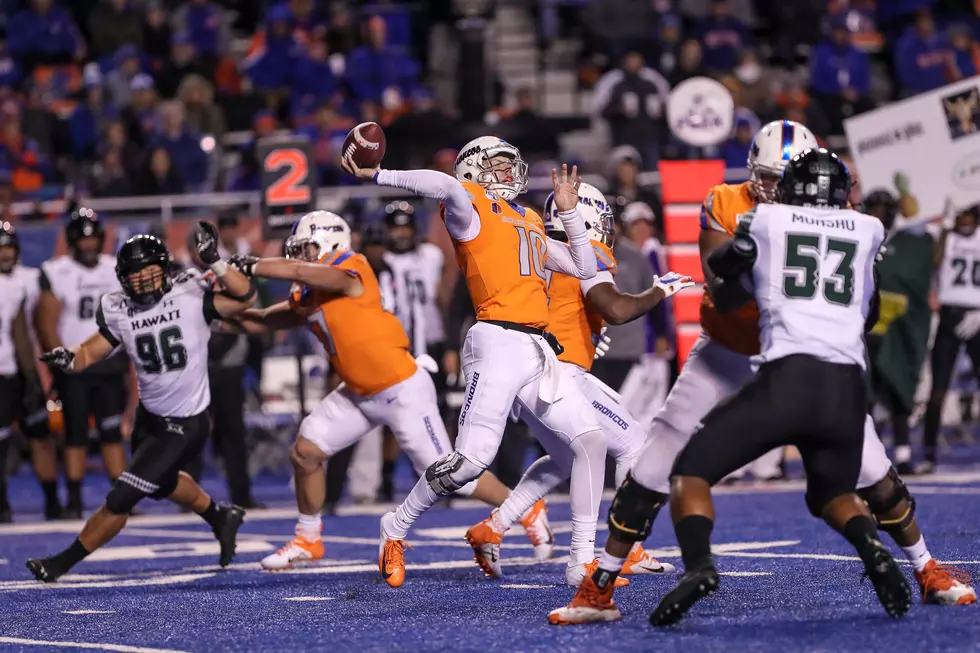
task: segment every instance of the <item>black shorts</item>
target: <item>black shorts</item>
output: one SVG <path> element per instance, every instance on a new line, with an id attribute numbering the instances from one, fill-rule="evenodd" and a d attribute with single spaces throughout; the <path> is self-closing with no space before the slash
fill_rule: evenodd
<path id="1" fill-rule="evenodd" d="M 104 374 L 88 373 L 72 374 L 58 373 L 55 379 L 56 385 L 64 416 L 65 439 L 67 446 L 89 446 L 90 417 L 94 417 L 100 441 L 104 443 L 121 443 L 120 426 L 127 399 L 127 374 Z"/>
<path id="2" fill-rule="evenodd" d="M 107 504 L 113 512 L 128 511 L 140 499 L 147 496 L 156 499 L 164 499 L 176 489 L 179 471 L 202 451 L 210 431 L 210 419 L 207 412 L 184 418 L 166 418 L 152 414 L 139 405 L 136 417 L 131 445 L 132 449 L 132 459 L 126 471 L 115 482 L 110 494 L 125 495 L 124 505 L 117 511 L 107 498 Z"/>
<path id="3" fill-rule="evenodd" d="M 976 309 L 956 306 L 940 306 L 939 321 L 930 357 L 932 380 L 933 389 L 947 390 L 951 382 L 959 352 L 964 345 L 976 372 L 980 377 L 980 333 L 967 341 L 960 340 L 955 333 L 955 328 L 963 318 L 966 313 Z"/>
<path id="4" fill-rule="evenodd" d="M 18 376 L 14 375 L 8 376 L 0 376 L 0 439 L 5 439 L 11 435 L 13 422 L 17 419 L 21 411 L 21 387 Z"/>
<path id="5" fill-rule="evenodd" d="M 704 418 L 702 428 L 696 432 L 675 462 L 671 476 L 691 476 L 701 478 L 713 485 L 729 474 L 779 446 L 794 445 L 800 450 L 807 478 L 807 506 L 817 516 L 828 502 L 841 495 L 855 491 L 861 466 L 867 402 L 867 390 L 862 369 L 858 365 L 829 363 L 806 355 L 793 355 L 762 365 L 757 375 L 737 393 L 720 404 Z"/>

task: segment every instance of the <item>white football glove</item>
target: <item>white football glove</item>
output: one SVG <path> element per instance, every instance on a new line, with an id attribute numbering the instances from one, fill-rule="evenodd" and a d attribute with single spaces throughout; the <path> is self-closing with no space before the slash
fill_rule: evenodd
<path id="1" fill-rule="evenodd" d="M 436 374 L 439 370 L 438 364 L 436 362 L 429 354 L 422 354 L 415 359 L 419 367 L 431 374 Z"/>
<path id="2" fill-rule="evenodd" d="M 687 276 L 683 276 L 674 272 L 669 272 L 659 277 L 654 277 L 654 287 L 661 289 L 664 292 L 665 298 L 669 298 L 681 290 L 695 286 L 692 277 Z"/>
<path id="3" fill-rule="evenodd" d="M 955 335 L 962 340 L 971 340 L 980 330 L 980 310 L 973 310 L 967 312 L 954 329 Z"/>
<path id="4" fill-rule="evenodd" d="M 608 351 L 611 340 L 609 336 L 605 335 L 608 327 L 604 325 L 599 334 L 593 334 L 592 339 L 595 347 L 594 360 L 603 357 Z"/>

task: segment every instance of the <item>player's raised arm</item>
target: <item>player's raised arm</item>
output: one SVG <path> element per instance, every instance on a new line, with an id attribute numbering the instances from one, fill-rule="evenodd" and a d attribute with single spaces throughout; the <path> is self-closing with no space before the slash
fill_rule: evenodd
<path id="1" fill-rule="evenodd" d="M 340 268 L 289 258 L 261 258 L 245 255 L 232 256 L 232 264 L 242 270 L 246 276 L 252 276 L 289 281 L 340 295 L 359 296 L 363 291 L 363 284 L 357 276 L 349 271 Z"/>
<path id="2" fill-rule="evenodd" d="M 217 323 L 217 330 L 224 332 L 240 334 L 267 334 L 275 331 L 286 330 L 302 326 L 306 320 L 292 309 L 288 302 L 284 301 L 263 309 L 249 309 L 241 314 L 229 319 L 224 319 Z"/>
<path id="3" fill-rule="evenodd" d="M 563 227 L 567 237 L 567 243 L 548 238 L 548 256 L 545 263 L 545 269 L 566 274 L 581 279 L 591 279 L 597 274 L 597 260 L 588 233 L 588 228 L 578 209 L 578 190 L 582 180 L 577 173 L 577 166 L 573 166 L 569 175 L 567 164 L 563 164 L 560 176 L 557 170 L 551 171 L 554 188 L 553 200 Z"/>
<path id="4" fill-rule="evenodd" d="M 220 281 L 224 290 L 220 293 L 209 293 L 206 298 L 205 313 L 210 319 L 233 316 L 241 313 L 253 305 L 257 298 L 257 293 L 249 278 L 239 269 L 220 259 L 218 251 L 218 229 L 210 222 L 200 221 L 195 228 L 193 235 L 194 245 L 202 262 L 207 265 Z"/>
<path id="5" fill-rule="evenodd" d="M 40 359 L 51 367 L 69 373 L 78 373 L 108 357 L 118 343 L 110 342 L 101 331 L 102 327 L 100 324 L 100 331 L 94 334 L 79 346 L 70 349 L 60 346 L 41 354 Z"/>
<path id="6" fill-rule="evenodd" d="M 691 277 L 685 277 L 673 272 L 669 272 L 659 277 L 654 277 L 654 283 L 649 289 L 637 294 L 624 293 L 615 284 L 610 272 L 599 272 L 592 281 L 602 279 L 590 288 L 584 296 L 588 309 L 597 312 L 609 324 L 617 325 L 630 322 L 648 313 L 662 301 L 683 289 L 695 285 Z"/>

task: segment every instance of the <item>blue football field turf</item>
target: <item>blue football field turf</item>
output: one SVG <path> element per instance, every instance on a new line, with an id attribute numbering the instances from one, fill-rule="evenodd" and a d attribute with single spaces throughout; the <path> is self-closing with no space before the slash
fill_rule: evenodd
<path id="1" fill-rule="evenodd" d="M 980 608 L 915 605 L 904 621 L 887 618 L 845 541 L 805 513 L 801 482 L 717 489 L 717 520 L 713 542 L 723 576 L 720 592 L 696 606 L 680 626 L 660 631 L 648 626 L 648 614 L 674 582 L 674 577 L 638 577 L 615 594 L 625 619 L 613 624 L 558 628 L 546 624 L 547 612 L 568 602 L 574 593 L 562 584 L 570 527 L 567 501 L 555 496 L 549 510 L 559 544 L 553 561 L 530 565 L 531 548 L 519 526 L 504 541 L 505 578 L 496 582 L 481 577 L 462 538 L 466 528 L 485 516 L 488 509 L 466 501 L 428 512 L 411 535 L 406 585 L 396 590 L 385 586 L 376 569 L 378 518 L 385 508 L 350 506 L 324 521 L 325 561 L 277 574 L 259 570 L 258 560 L 291 537 L 295 515 L 284 479 L 265 479 L 256 493 L 274 507 L 247 515 L 235 562 L 223 571 L 216 566 L 217 544 L 197 515 L 182 515 L 166 504 L 146 503 L 148 515 L 132 519 L 121 535 L 54 585 L 33 582 L 22 564 L 27 557 L 52 554 L 67 546 L 79 531 L 80 522 L 42 523 L 20 513 L 16 524 L 0 527 L 0 651 L 97 650 L 140 652 L 291 651 L 641 651 L 916 652 L 980 650 Z M 980 566 L 980 472 L 954 472 L 914 482 L 920 517 L 932 554 L 971 573 Z M 668 514 L 662 514 L 647 545 L 665 560 L 680 565 Z M 35 485 L 23 474 L 14 479 L 13 494 L 38 508 Z M 107 486 L 104 477 L 86 480 L 86 502 L 94 509 Z M 212 478 L 206 486 L 221 494 L 219 481 Z M 904 567 L 919 596 L 910 567 Z M 601 523 L 599 545 L 607 535 Z"/>

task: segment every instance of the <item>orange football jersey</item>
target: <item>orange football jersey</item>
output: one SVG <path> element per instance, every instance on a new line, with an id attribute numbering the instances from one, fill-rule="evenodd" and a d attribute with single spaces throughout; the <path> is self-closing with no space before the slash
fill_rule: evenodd
<path id="1" fill-rule="evenodd" d="M 591 369 L 595 353 L 595 339 L 600 334 L 604 321 L 601 315 L 587 309 L 581 287 L 582 281 L 574 277 L 554 272 L 551 276 L 548 292 L 550 329 L 564 348 L 564 352 L 558 356 L 559 360 L 575 364 L 587 370 Z M 592 241 L 593 247 L 596 255 L 598 271 L 608 271 L 616 275 L 616 263 L 613 255 L 608 247 L 596 241 Z"/>
<path id="2" fill-rule="evenodd" d="M 465 242 L 453 241 L 457 262 L 465 277 L 478 320 L 492 320 L 507 321 L 542 329 L 548 327 L 547 280 L 544 266 L 547 258 L 547 242 L 542 219 L 535 211 L 503 200 L 473 182 L 461 182 L 470 195 L 470 199 L 480 218 L 480 231 L 476 238 Z"/>
<path id="3" fill-rule="evenodd" d="M 290 307 L 306 318 L 311 329 L 326 349 L 331 365 L 353 393 L 363 396 L 370 396 L 411 377 L 419 369 L 410 351 L 409 340 L 397 317 L 383 308 L 379 283 L 366 258 L 349 250 L 329 252 L 320 258 L 319 263 L 339 268 L 360 279 L 365 291 L 358 297 L 338 296 L 295 283 L 290 291 Z"/>
<path id="4" fill-rule="evenodd" d="M 759 314 L 757 304 L 753 301 L 729 314 L 718 313 L 715 309 L 707 289 L 705 288 L 702 301 L 700 315 L 702 328 L 710 337 L 731 350 L 746 355 L 754 355 L 760 352 Z M 748 182 L 736 185 L 722 184 L 711 189 L 701 208 L 701 228 L 721 230 L 734 235 L 740 216 L 752 209 L 756 204 L 750 195 Z"/>

